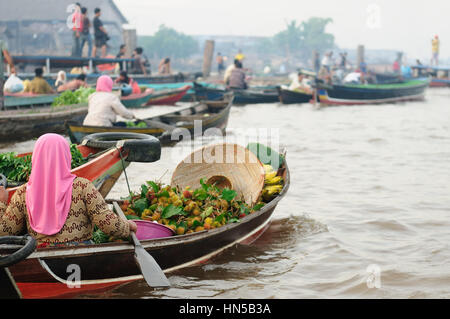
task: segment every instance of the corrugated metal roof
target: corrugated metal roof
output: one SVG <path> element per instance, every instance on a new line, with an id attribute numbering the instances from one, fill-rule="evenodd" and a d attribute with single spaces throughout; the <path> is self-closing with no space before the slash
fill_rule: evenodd
<path id="1" fill-rule="evenodd" d="M 70 13 L 66 11 L 70 4 L 77 2 L 88 9 L 88 14 L 91 19 L 94 15 L 94 8 L 99 7 L 102 11 L 101 19 L 104 21 L 112 21 L 122 24 L 129 23 L 112 0 L 86 0 L 82 1 L 66 0 L 14 0 L 10 1 L 2 0 L 0 3 L 0 21 L 12 21 L 37 20 L 39 21 L 66 20 Z"/>

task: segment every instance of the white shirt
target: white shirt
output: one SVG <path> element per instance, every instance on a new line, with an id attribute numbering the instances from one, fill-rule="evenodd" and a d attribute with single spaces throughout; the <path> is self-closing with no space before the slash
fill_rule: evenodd
<path id="1" fill-rule="evenodd" d="M 125 107 L 121 102 L 118 96 L 112 93 L 104 92 L 95 92 L 89 96 L 88 101 L 88 113 L 84 120 L 83 125 L 92 126 L 102 126 L 111 127 L 116 121 L 116 115 L 119 115 L 125 118 L 130 119 L 134 118 L 134 114 Z"/>
<path id="2" fill-rule="evenodd" d="M 359 83 L 360 81 L 361 74 L 357 72 L 353 72 L 348 74 L 347 74 L 344 79 L 344 82 L 347 83 L 355 83 L 353 82 Z"/>

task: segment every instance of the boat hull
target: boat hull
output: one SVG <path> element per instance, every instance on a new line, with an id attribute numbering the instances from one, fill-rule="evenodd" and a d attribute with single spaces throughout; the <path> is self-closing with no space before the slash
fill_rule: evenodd
<path id="1" fill-rule="evenodd" d="M 234 96 L 233 104 L 236 105 L 256 104 L 263 103 L 275 103 L 279 101 L 278 92 L 274 88 L 268 89 L 253 89 L 251 88 L 246 90 L 236 89 L 229 90 L 204 86 L 194 82 L 194 87 L 195 93 L 197 100 L 218 100 L 222 98 L 228 92 L 233 92 Z"/>
<path id="2" fill-rule="evenodd" d="M 146 104 L 151 96 L 153 92 L 149 91 L 148 92 L 144 92 L 139 94 L 132 94 L 128 96 L 121 97 L 121 102 L 125 107 L 130 108 L 137 108 L 142 106 Z"/>
<path id="3" fill-rule="evenodd" d="M 290 90 L 282 88 L 278 88 L 279 98 L 280 102 L 284 104 L 296 104 L 307 103 L 311 101 L 312 97 L 312 95 L 300 92 Z"/>
<path id="4" fill-rule="evenodd" d="M 80 144 L 83 139 L 86 135 L 95 133 L 112 132 L 128 132 L 152 135 L 159 138 L 165 131 L 163 128 L 149 127 L 110 127 L 86 126 L 76 123 L 67 122 L 66 125 L 67 131 L 72 143 Z M 177 127 L 187 129 L 193 138 L 211 128 L 219 128 L 223 134 L 227 126 L 232 102 L 230 101 L 227 106 L 217 113 L 210 113 L 208 117 L 187 119 L 183 124 Z M 166 117 L 170 116 L 178 112 L 171 112 L 165 115 L 164 114 L 150 119 L 164 122 Z M 201 130 L 197 131 L 193 121 L 197 119 L 201 121 Z M 162 139 L 160 144 L 166 145 L 174 143 L 170 140 Z"/>
<path id="5" fill-rule="evenodd" d="M 173 105 L 179 101 L 185 96 L 187 92 L 191 87 L 189 86 L 185 86 L 181 88 L 164 91 L 157 91 L 151 95 L 145 104 L 146 106 L 155 105 Z"/>
<path id="6" fill-rule="evenodd" d="M 65 133 L 65 121 L 77 122 L 81 123 L 87 114 L 88 110 L 87 106 L 76 106 L 74 107 L 67 107 L 66 110 L 50 110 L 46 112 L 15 114 L 8 114 L 0 115 L 0 142 L 4 142 L 21 141 L 36 138 L 46 133 Z"/>
<path id="7" fill-rule="evenodd" d="M 20 93 L 5 93 L 4 109 L 9 109 L 14 108 L 18 109 L 22 107 L 30 107 L 32 108 L 36 106 L 47 106 L 52 104 L 54 100 L 58 95 L 56 94 L 42 94 Z"/>
<path id="8" fill-rule="evenodd" d="M 425 91 L 429 84 L 429 80 L 425 81 L 409 81 L 410 85 L 406 83 L 397 84 L 375 85 L 371 86 L 335 85 L 330 88 L 318 88 L 318 98 L 321 105 L 353 105 L 376 104 L 392 103 L 406 101 L 423 100 L 425 95 Z"/>

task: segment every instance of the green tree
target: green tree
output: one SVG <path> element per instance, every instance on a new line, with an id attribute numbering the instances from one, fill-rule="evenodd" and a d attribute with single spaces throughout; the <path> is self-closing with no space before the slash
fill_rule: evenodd
<path id="1" fill-rule="evenodd" d="M 295 57 L 302 58 L 306 58 L 310 56 L 312 49 L 321 52 L 335 47 L 333 35 L 325 32 L 326 26 L 333 21 L 331 18 L 325 18 L 313 17 L 298 24 L 296 20 L 293 20 L 286 25 L 286 29 L 281 31 L 273 36 L 272 40 L 279 52 L 283 54 L 288 58 Z"/>
<path id="2" fill-rule="evenodd" d="M 186 35 L 164 25 L 161 25 L 156 33 L 152 36 L 139 36 L 139 43 L 149 55 L 154 55 L 159 58 L 162 58 L 167 56 L 177 58 L 185 58 L 199 51 L 198 43 L 193 37 Z"/>

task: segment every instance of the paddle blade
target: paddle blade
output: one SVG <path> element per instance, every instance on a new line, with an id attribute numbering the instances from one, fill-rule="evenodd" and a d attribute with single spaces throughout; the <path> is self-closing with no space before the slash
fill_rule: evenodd
<path id="1" fill-rule="evenodd" d="M 135 246 L 135 258 L 143 276 L 147 283 L 151 287 L 170 287 L 170 283 L 162 270 L 158 264 L 152 256 L 141 246 Z"/>

